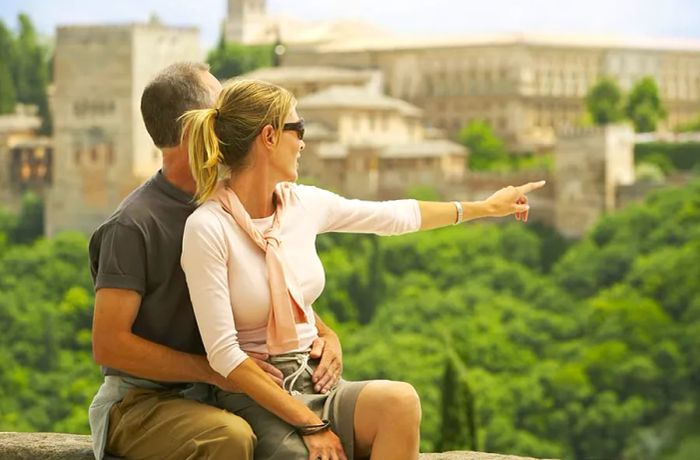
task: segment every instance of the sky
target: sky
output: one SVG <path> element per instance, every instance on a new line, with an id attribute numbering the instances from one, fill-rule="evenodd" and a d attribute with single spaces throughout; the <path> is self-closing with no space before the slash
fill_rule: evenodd
<path id="1" fill-rule="evenodd" d="M 557 34 L 617 35 L 635 37 L 700 38 L 700 0 L 500 0 L 348 0 L 344 2 L 325 0 L 267 0 L 269 14 L 291 16 L 307 20 L 361 19 L 401 34 L 438 35 L 462 35 L 507 32 L 531 32 Z M 154 13 L 167 25 L 193 25 L 200 28 L 202 44 L 205 49 L 214 45 L 219 35 L 220 24 L 226 13 L 226 0 L 0 0 L 0 17 L 11 29 L 16 27 L 16 17 L 19 12 L 27 12 L 41 33 L 48 36 L 53 35 L 56 25 L 145 21 Z"/>

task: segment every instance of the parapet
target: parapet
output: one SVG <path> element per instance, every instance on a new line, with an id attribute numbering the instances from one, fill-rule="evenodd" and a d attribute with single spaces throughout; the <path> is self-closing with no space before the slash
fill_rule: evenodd
<path id="1" fill-rule="evenodd" d="M 85 435 L 54 433 L 24 433 L 0 432 L 0 459 L 5 460 L 89 460 L 94 459 L 92 452 L 90 437 Z M 420 460 L 537 460 L 532 458 L 467 451 L 455 451 L 442 453 L 425 453 L 420 455 Z"/>

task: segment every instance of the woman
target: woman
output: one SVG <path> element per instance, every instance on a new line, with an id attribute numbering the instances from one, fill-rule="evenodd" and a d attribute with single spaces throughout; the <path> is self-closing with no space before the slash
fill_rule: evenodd
<path id="1" fill-rule="evenodd" d="M 514 215 L 526 222 L 528 211 L 526 193 L 542 186 L 544 182 L 503 189 L 481 203 L 434 203 L 405 200 L 378 202 L 347 200 L 325 190 L 294 184 L 298 177 L 298 160 L 303 149 L 304 124 L 295 110 L 295 98 L 285 89 L 264 82 L 239 80 L 227 84 L 219 96 L 214 108 L 188 112 L 183 118 L 185 135 L 189 137 L 190 166 L 197 183 L 196 198 L 201 205 L 188 219 L 184 235 L 182 261 L 197 320 L 212 368 L 241 388 L 241 393 L 216 392 L 217 404 L 246 418 L 257 435 L 256 459 L 346 459 L 370 457 L 374 459 L 418 459 L 420 406 L 415 390 L 409 384 L 385 381 L 353 382 L 340 381 L 329 393 L 317 393 L 310 377 L 316 364 L 307 356 L 310 345 L 317 336 L 312 305 L 323 289 L 324 271 L 315 249 L 316 234 L 334 231 L 397 234 L 440 227 L 484 216 Z M 269 353 L 271 362 L 285 375 L 282 389 L 251 360 L 247 353 Z"/>

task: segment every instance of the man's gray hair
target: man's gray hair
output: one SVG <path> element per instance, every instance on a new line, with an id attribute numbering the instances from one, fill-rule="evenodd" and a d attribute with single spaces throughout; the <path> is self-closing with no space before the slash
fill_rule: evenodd
<path id="1" fill-rule="evenodd" d="M 141 99 L 141 112 L 147 130 L 156 146 L 160 148 L 171 147 L 179 145 L 181 137 L 181 124 L 178 120 L 187 110 L 207 108 L 212 106 L 214 102 L 211 98 L 211 94 L 204 82 L 204 74 L 209 71 L 209 65 L 203 63 L 189 62 L 178 62 L 167 67 L 157 74 L 144 90 Z"/>

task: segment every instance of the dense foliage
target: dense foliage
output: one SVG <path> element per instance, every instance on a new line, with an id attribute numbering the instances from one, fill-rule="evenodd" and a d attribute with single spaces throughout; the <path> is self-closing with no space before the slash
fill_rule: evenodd
<path id="1" fill-rule="evenodd" d="M 528 170 L 534 170 L 545 171 L 553 169 L 553 154 L 542 153 L 520 152 L 514 154 L 509 152 L 504 141 L 496 135 L 488 121 L 476 119 L 468 123 L 458 134 L 458 141 L 469 149 L 468 162 L 467 168 L 472 171 L 487 171 L 508 172 Z"/>
<path id="2" fill-rule="evenodd" d="M 38 106 L 39 114 L 42 119 L 42 133 L 49 133 L 51 129 L 51 118 L 48 104 L 47 87 L 50 79 L 48 47 L 42 43 L 30 18 L 22 13 L 18 17 L 18 33 L 11 31 L 0 19 L 0 114 L 14 112 L 16 102 Z"/>
<path id="3" fill-rule="evenodd" d="M 326 290 L 315 306 L 344 339 L 347 379 L 386 378 L 410 381 L 417 389 L 423 404 L 422 448 L 426 450 L 470 448 L 551 458 L 691 459 L 699 444 L 700 367 L 700 182 L 683 188 L 657 192 L 643 203 L 602 219 L 581 241 L 567 242 L 548 229 L 532 225 L 469 224 L 436 231 L 389 238 L 351 235 L 324 235 L 317 241 L 327 273 Z M 0 217 L 0 257 L 0 430 L 87 431 L 87 405 L 101 378 L 90 357 L 90 324 L 92 297 L 87 267 L 85 237 L 66 233 L 53 239 L 11 243 L 7 237 L 15 224 Z"/>
<path id="4" fill-rule="evenodd" d="M 599 79 L 588 91 L 585 98 L 587 113 L 593 123 L 599 125 L 603 125 L 620 121 L 627 118 L 634 126 L 635 131 L 639 133 L 655 131 L 659 122 L 666 118 L 667 112 L 661 100 L 658 86 L 655 79 L 650 76 L 645 77 L 636 82 L 627 95 L 623 94 L 617 81 L 613 78 L 604 76 Z M 685 129 L 692 128 L 693 124 L 679 128 Z"/>
<path id="5" fill-rule="evenodd" d="M 424 407 L 423 449 L 471 448 L 557 458 L 686 458 L 698 442 L 698 408 L 700 311 L 700 182 L 686 188 L 657 193 L 641 204 L 601 220 L 588 236 L 568 247 L 559 237 L 512 224 L 496 229 L 487 225 L 475 225 L 395 238 L 325 237 L 323 259 L 329 273 L 328 288 L 318 307 L 338 319 L 370 311 L 371 321 L 363 326 L 347 322 L 337 325 L 345 336 L 347 376 L 353 378 L 390 378 L 410 381 L 419 389 Z"/>
<path id="6" fill-rule="evenodd" d="M 217 46 L 209 51 L 207 55 L 207 62 L 211 67 L 211 73 L 217 78 L 222 81 L 229 79 L 254 70 L 261 67 L 268 67 L 273 65 L 275 56 L 272 45 L 246 45 L 226 42 L 222 34 Z"/>
<path id="7" fill-rule="evenodd" d="M 599 125 L 603 125 L 620 121 L 623 117 L 623 94 L 616 80 L 609 77 L 603 77 L 592 86 L 586 95 L 585 100 L 587 110 L 595 124 Z"/>
<path id="8" fill-rule="evenodd" d="M 648 143 L 636 144 L 634 153 L 635 157 L 635 162 L 639 163 L 648 162 L 659 165 L 666 173 L 677 170 L 684 171 L 688 171 L 693 170 L 700 171 L 700 142 L 665 143 L 661 142 L 652 142 Z"/>
<path id="9" fill-rule="evenodd" d="M 662 103 L 657 83 L 655 79 L 649 76 L 641 79 L 632 87 L 626 101 L 625 108 L 625 114 L 634 125 L 636 132 L 650 132 L 655 131 L 658 123 L 666 117 L 667 112 Z"/>

